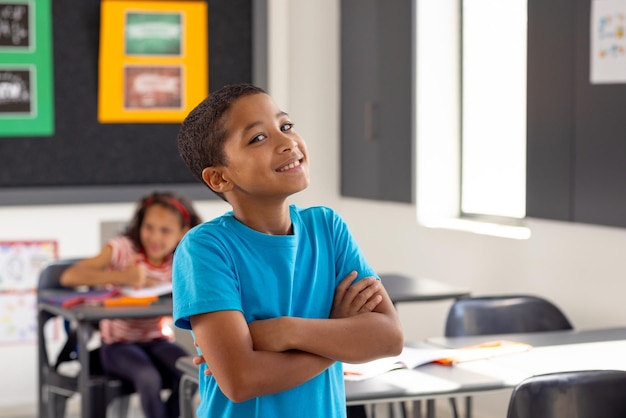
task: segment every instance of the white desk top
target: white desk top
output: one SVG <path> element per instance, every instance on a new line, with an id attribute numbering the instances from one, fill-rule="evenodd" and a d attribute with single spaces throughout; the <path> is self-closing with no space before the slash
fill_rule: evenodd
<path id="1" fill-rule="evenodd" d="M 569 371 L 584 370 L 626 370 L 626 340 L 597 342 L 541 347 L 536 347 L 526 352 L 496 357 L 489 360 L 490 367 L 501 370 L 505 375 L 510 372 L 513 381 L 519 380 L 519 376 L 524 378 L 541 374 Z M 457 365 L 465 369 L 484 372 L 486 365 L 478 362 L 469 362 Z"/>

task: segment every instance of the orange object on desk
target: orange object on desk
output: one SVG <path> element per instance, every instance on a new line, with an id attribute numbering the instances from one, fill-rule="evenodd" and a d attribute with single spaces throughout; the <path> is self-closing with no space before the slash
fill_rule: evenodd
<path id="1" fill-rule="evenodd" d="M 486 359 L 501 355 L 512 354 L 530 350 L 532 346 L 523 342 L 503 340 L 498 340 L 494 341 L 490 341 L 476 345 L 456 349 L 453 356 L 435 360 L 435 363 L 446 365 L 451 365 L 462 362 L 476 360 Z"/>
<path id="2" fill-rule="evenodd" d="M 108 299 L 103 301 L 104 306 L 138 306 L 148 305 L 158 300 L 158 296 L 133 297 L 127 296 L 117 297 Z"/>

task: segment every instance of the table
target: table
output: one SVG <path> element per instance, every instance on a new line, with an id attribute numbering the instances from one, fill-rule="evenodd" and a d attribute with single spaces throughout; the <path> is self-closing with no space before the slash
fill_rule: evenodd
<path id="1" fill-rule="evenodd" d="M 626 338 L 626 327 L 580 330 L 568 330 L 460 337 L 442 337 L 430 338 L 425 341 L 434 346 L 445 348 L 460 348 L 480 344 L 488 341 L 499 340 L 517 341 L 529 344 L 534 347 L 528 352 L 514 355 L 498 357 L 485 361 L 471 362 L 457 366 L 469 371 L 474 370 L 485 371 L 487 367 L 494 373 L 502 377 L 508 386 L 512 388 L 526 378 L 536 375 L 558 372 L 597 369 L 617 369 L 626 368 L 621 356 L 615 353 L 623 352 L 626 347 L 622 347 Z"/>
<path id="2" fill-rule="evenodd" d="M 80 305 L 64 308 L 56 304 L 39 301 L 37 310 L 48 312 L 63 317 L 69 321 L 73 321 L 77 324 L 78 353 L 81 370 L 79 377 L 79 387 L 81 398 L 81 409 L 83 418 L 89 418 L 90 412 L 89 406 L 91 401 L 88 382 L 90 373 L 89 352 L 87 346 L 94 324 L 103 319 L 128 318 L 141 318 L 159 316 L 168 316 L 172 314 L 172 301 L 171 296 L 163 296 L 157 302 L 143 306 L 117 306 L 113 307 Z M 50 291 L 41 291 L 40 297 L 44 298 L 48 295 L 59 294 L 63 291 Z M 39 364 L 40 381 L 42 381 L 42 375 L 43 365 Z M 39 350 L 41 350 L 44 342 L 40 342 Z M 43 326 L 39 320 L 39 327 Z M 38 396 L 41 397 L 41 389 Z"/>
<path id="3" fill-rule="evenodd" d="M 446 398 L 452 395 L 467 394 L 503 390 L 509 388 L 507 382 L 500 378 L 474 371 L 469 371 L 461 368 L 430 364 L 411 370 L 399 370 L 373 378 L 362 381 L 345 381 L 347 405 L 369 405 L 379 403 L 390 403 L 421 400 L 432 401 L 436 398 Z M 182 418 L 189 418 L 194 417 L 193 397 L 198 384 L 198 367 L 192 363 L 192 356 L 187 356 L 178 359 L 176 365 L 184 374 L 181 380 L 180 392 L 180 410 Z M 434 418 L 435 414 L 433 404 L 429 404 L 427 411 L 427 418 Z M 421 411 L 414 407 L 414 413 L 416 417 L 420 417 Z"/>
<path id="4" fill-rule="evenodd" d="M 465 298 L 470 296 L 470 292 L 466 289 L 459 288 L 440 281 L 428 278 L 422 277 L 413 278 L 397 274 L 380 274 L 381 281 L 394 304 L 405 302 L 417 302 Z"/>
<path id="5" fill-rule="evenodd" d="M 456 348 L 488 341 L 496 338 L 523 342 L 533 345 L 532 349 L 527 352 L 496 357 L 490 359 L 458 365 L 466 370 L 484 369 L 489 367 L 506 377 L 509 382 L 513 386 L 528 377 L 541 374 L 571 371 L 599 369 L 605 369 L 626 370 L 626 358 L 623 354 L 626 350 L 626 327 L 582 330 L 569 330 L 533 333 L 505 334 L 493 336 L 442 338 L 432 338 L 427 341 L 440 347 Z"/>
<path id="6" fill-rule="evenodd" d="M 458 348 L 465 347 L 491 341 L 496 339 L 517 341 L 529 344 L 535 347 L 557 346 L 562 345 L 612 341 L 626 340 L 626 327 L 617 327 L 613 328 L 592 329 L 584 330 L 563 330 L 542 332 L 505 334 L 461 337 L 441 337 L 429 338 L 425 341 L 430 345 L 445 348 Z"/>
<path id="7" fill-rule="evenodd" d="M 470 396 L 482 393 L 510 390 L 526 378 L 537 374 L 590 369 L 609 369 L 626 370 L 626 327 L 584 330 L 569 330 L 535 333 L 506 334 L 470 337 L 430 338 L 423 342 L 427 347 L 458 348 L 494 340 L 506 339 L 523 342 L 533 345 L 532 349 L 526 352 L 463 363 L 452 366 L 429 364 L 410 370 L 398 370 L 366 380 L 356 382 L 346 381 L 346 402 L 350 405 L 428 400 L 461 396 Z M 192 357 L 180 358 L 176 366 L 185 372 L 185 388 L 181 387 L 181 413 L 185 410 L 188 414 L 181 417 L 192 417 L 190 398 L 184 399 L 187 394 L 192 395 L 198 380 L 198 368 L 191 362 Z M 427 411 L 427 417 L 434 417 L 434 410 L 430 407 Z M 414 409 L 415 416 L 420 417 L 421 411 Z"/>

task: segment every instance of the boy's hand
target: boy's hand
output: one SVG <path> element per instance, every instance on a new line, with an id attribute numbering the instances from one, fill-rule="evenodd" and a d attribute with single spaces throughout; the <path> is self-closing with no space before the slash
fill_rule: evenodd
<path id="1" fill-rule="evenodd" d="M 383 299 L 379 292 L 382 287 L 381 282 L 373 277 L 367 277 L 353 284 L 352 283 L 357 277 L 357 272 L 352 272 L 345 277 L 336 289 L 331 312 L 330 318 L 343 318 L 353 316 L 361 313 L 373 311 Z M 281 318 L 273 318 L 271 319 L 255 321 L 249 324 L 251 334 L 253 338 L 255 349 L 279 352 L 284 350 L 280 345 L 281 337 L 285 333 L 280 329 Z M 199 365 L 206 362 L 202 355 L 198 355 L 193 358 L 193 364 Z M 206 377 L 212 375 L 208 366 L 205 370 Z M 194 340 L 196 347 L 198 346 Z"/>
<path id="2" fill-rule="evenodd" d="M 342 281 L 336 289 L 331 312 L 330 318 L 344 318 L 356 315 L 361 313 L 373 311 L 383 299 L 379 292 L 382 286 L 381 282 L 373 277 L 366 277 L 357 282 L 352 284 L 357 277 L 357 272 L 350 272 Z"/>
<path id="3" fill-rule="evenodd" d="M 198 366 L 206 362 L 206 361 L 202 355 L 201 354 L 193 357 L 192 361 L 194 365 Z M 207 366 L 207 367 L 204 372 L 205 376 L 209 376 L 212 375 L 211 370 L 210 372 L 210 367 Z M 194 340 L 193 342 L 195 347 L 199 347 L 198 343 Z"/>
<path id="4" fill-rule="evenodd" d="M 195 355 L 192 360 L 194 365 L 196 365 L 198 366 L 206 362 L 203 356 L 201 355 Z M 204 375 L 207 376 L 211 376 L 212 374 L 210 367 L 207 366 L 205 370 L 204 371 Z"/>

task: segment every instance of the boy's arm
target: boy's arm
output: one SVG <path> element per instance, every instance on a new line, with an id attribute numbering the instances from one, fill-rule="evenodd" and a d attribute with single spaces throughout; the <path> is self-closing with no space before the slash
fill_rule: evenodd
<path id="1" fill-rule="evenodd" d="M 191 316 L 191 321 L 195 339 L 195 345 L 200 347 L 203 354 L 194 358 L 195 364 L 209 363 L 205 373 L 214 375 L 223 393 L 233 401 L 242 401 L 253 397 L 275 393 L 298 385 L 314 377 L 333 364 L 334 360 L 306 352 L 295 351 L 285 352 L 255 351 L 252 336 L 243 316 L 239 311 L 221 311 L 213 313 Z M 372 311 L 380 302 L 381 297 L 376 295 L 380 288 L 380 283 L 373 279 L 365 279 L 351 285 L 357 274 L 352 273 L 345 278 L 335 292 L 331 316 L 336 319 Z M 210 337 L 218 334 L 219 338 Z"/>
<path id="2" fill-rule="evenodd" d="M 231 310 L 195 315 L 190 318 L 193 331 L 204 358 L 223 393 L 234 402 L 240 402 L 256 397 L 275 393 L 292 388 L 309 380 L 333 364 L 333 360 L 309 353 L 301 352 L 272 352 L 255 350 L 247 323 L 241 312 Z"/>
<path id="3" fill-rule="evenodd" d="M 378 302 L 371 312 L 366 309 L 361 314 L 336 318 L 331 315 L 331 319 L 317 319 L 290 317 L 282 317 L 256 321 L 249 324 L 255 349 L 279 352 L 290 350 L 300 350 L 336 360 L 355 363 L 368 361 L 378 358 L 398 355 L 402 350 L 404 341 L 401 325 L 396 311 L 384 287 L 379 282 L 376 294 L 367 299 Z M 350 295 L 360 282 L 376 280 L 373 278 L 365 278 L 344 290 L 345 298 L 357 297 L 361 294 Z M 349 285 L 350 275 L 339 286 L 335 300 L 336 304 L 341 292 L 341 286 Z"/>

